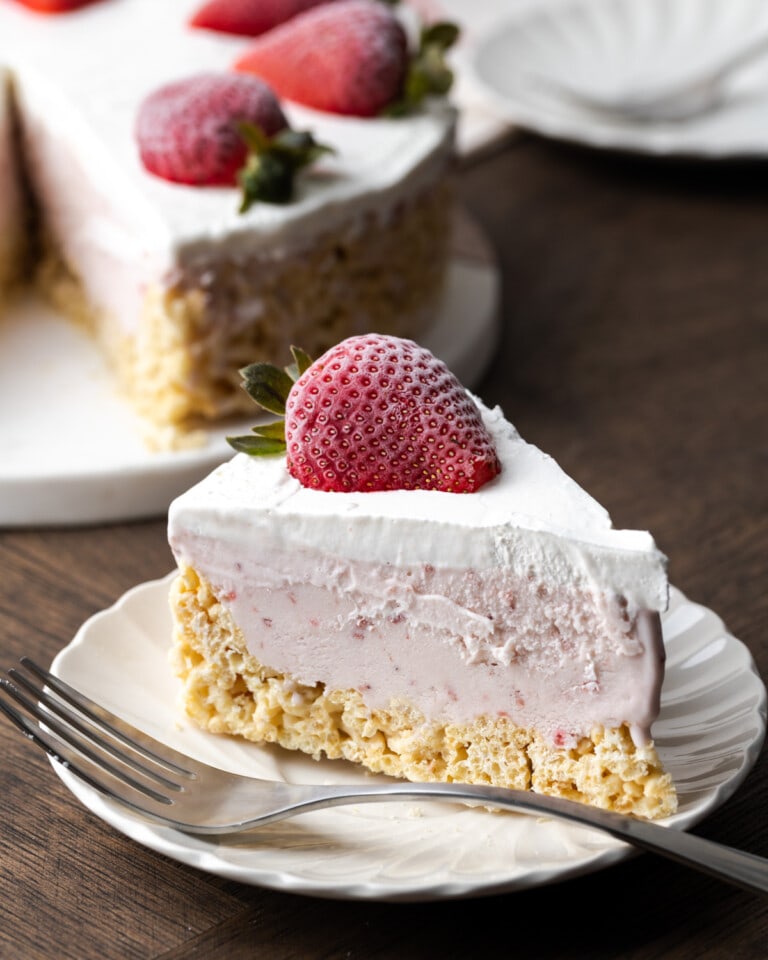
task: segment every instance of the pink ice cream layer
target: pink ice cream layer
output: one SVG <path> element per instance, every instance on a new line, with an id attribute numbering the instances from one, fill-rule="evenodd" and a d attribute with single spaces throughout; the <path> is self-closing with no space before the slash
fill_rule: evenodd
<path id="1" fill-rule="evenodd" d="M 349 562 L 307 548 L 258 559 L 186 532 L 172 542 L 177 558 L 203 574 L 242 631 L 249 651 L 264 665 L 302 685 L 359 690 L 369 708 L 378 710 L 398 701 L 412 705 L 430 719 L 460 723 L 482 716 L 507 717 L 519 726 L 538 729 L 559 746 L 570 746 L 597 726 L 614 727 L 627 722 L 637 744 L 647 743 L 659 706 L 664 658 L 658 613 L 643 610 L 632 612 L 619 597 L 548 584 L 498 568 L 482 570 L 439 568 L 424 563 L 401 567 L 373 562 Z"/>

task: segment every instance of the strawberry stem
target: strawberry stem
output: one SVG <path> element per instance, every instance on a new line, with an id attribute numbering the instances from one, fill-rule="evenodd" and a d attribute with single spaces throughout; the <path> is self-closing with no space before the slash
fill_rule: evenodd
<path id="1" fill-rule="evenodd" d="M 314 162 L 325 153 L 334 153 L 333 148 L 317 142 L 311 133 L 286 128 L 269 138 L 259 127 L 246 121 L 238 123 L 238 131 L 248 147 L 246 162 L 239 172 L 238 178 L 242 191 L 240 212 L 244 213 L 256 202 L 282 204 L 290 202 L 294 195 L 295 178 L 298 171 Z"/>
<path id="2" fill-rule="evenodd" d="M 446 63 L 445 54 L 457 41 L 460 33 L 459 27 L 452 22 L 441 21 L 427 26 L 422 30 L 419 49 L 411 60 L 404 83 L 402 97 L 387 109 L 386 113 L 391 116 L 402 116 L 428 96 L 433 95 L 444 96 L 451 89 L 454 79 L 453 73 Z"/>
<path id="3" fill-rule="evenodd" d="M 255 362 L 241 369 L 242 385 L 251 398 L 261 407 L 282 419 L 254 426 L 251 435 L 227 437 L 227 442 L 237 451 L 253 456 L 261 456 L 282 453 L 286 450 L 284 418 L 288 396 L 295 382 L 313 363 L 312 357 L 300 348 L 291 345 L 291 352 L 294 359 L 293 363 L 283 369 L 267 362 Z"/>
<path id="4" fill-rule="evenodd" d="M 259 456 L 272 455 L 284 452 L 286 448 L 286 444 L 283 438 L 282 441 L 265 438 L 257 435 L 252 436 L 246 435 L 247 436 L 227 437 L 228 443 L 238 452 L 246 453 L 251 456 Z"/>
<path id="5" fill-rule="evenodd" d="M 248 365 L 240 371 L 243 381 L 243 387 L 252 399 L 260 406 L 266 410 L 279 416 L 284 416 L 287 398 L 294 382 L 287 373 L 274 365 L 262 362 Z"/>

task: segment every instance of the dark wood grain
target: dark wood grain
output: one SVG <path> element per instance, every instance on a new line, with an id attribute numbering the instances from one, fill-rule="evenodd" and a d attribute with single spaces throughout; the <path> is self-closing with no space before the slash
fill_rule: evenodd
<path id="1" fill-rule="evenodd" d="M 670 580 L 691 598 L 713 609 L 751 650 L 762 677 L 768 676 L 768 401 L 768 166 L 663 163 L 594 153 L 525 137 L 460 173 L 462 201 L 491 238 L 503 272 L 503 336 L 496 359 L 477 392 L 502 407 L 525 436 L 545 449 L 609 508 L 617 525 L 650 528 L 670 560 Z M 582 878 L 514 894 L 451 903 L 395 904 L 326 901 L 243 886 L 179 865 L 119 835 L 80 806 L 30 745 L 0 721 L 0 815 L 0 956 L 5 960 L 106 960 L 110 958 L 238 960 L 242 958 L 452 958 L 503 955 L 542 960 L 722 960 L 763 960 L 768 954 L 768 902 L 647 854 Z M 70 530 L 13 530 L 0 533 L 0 644 L 6 666 L 24 652 L 49 662 L 88 616 L 113 602 L 131 585 L 163 575 L 172 566 L 162 517 L 156 521 Z M 768 758 L 764 752 L 736 796 L 695 829 L 709 837 L 768 856 Z"/>

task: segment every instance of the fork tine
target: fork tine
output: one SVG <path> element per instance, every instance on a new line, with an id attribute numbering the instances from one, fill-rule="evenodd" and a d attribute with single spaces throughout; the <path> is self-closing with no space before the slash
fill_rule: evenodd
<path id="1" fill-rule="evenodd" d="M 122 763 L 168 789 L 179 790 L 178 784 L 173 780 L 169 779 L 156 769 L 142 762 L 132 753 L 126 752 L 121 740 L 119 745 L 102 735 L 112 733 L 109 727 L 93 727 L 82 721 L 78 715 L 44 689 L 37 686 L 15 669 L 9 669 L 8 674 L 16 684 L 21 684 L 46 710 L 55 715 L 69 728 L 74 730 L 96 746 Z M 37 713 L 35 714 L 50 726 L 50 718 L 47 713 L 42 717 Z M 12 696 L 21 703 L 19 696 L 9 689 Z M 29 710 L 29 702 L 25 701 L 23 705 Z"/>
<path id="2" fill-rule="evenodd" d="M 115 800 L 121 800 L 120 795 L 111 787 L 90 773 L 78 760 L 77 754 L 69 750 L 62 742 L 57 742 L 35 723 L 31 723 L 26 717 L 7 703 L 0 695 L 0 710 L 13 722 L 26 738 L 30 740 L 63 766 L 71 771 L 87 784 L 99 792 Z M 0 677 L 0 691 L 4 691 L 7 681 Z"/>
<path id="3" fill-rule="evenodd" d="M 172 802 L 168 797 L 132 776 L 123 768 L 116 765 L 89 746 L 88 739 L 99 746 L 99 737 L 89 735 L 87 740 L 80 738 L 53 713 L 28 698 L 10 681 L 0 676 L 0 689 L 23 707 L 26 712 L 37 720 L 37 724 L 31 723 L 28 718 L 0 700 L 0 706 L 9 718 L 35 743 L 66 766 L 77 772 L 83 769 L 78 761 L 86 760 L 100 772 L 110 775 L 118 781 L 159 803 L 168 804 Z M 165 781 L 173 789 L 180 789 L 178 785 Z M 123 799 L 112 790 L 109 795 Z M 104 792 L 103 784 L 99 783 L 98 788 Z M 92 774 L 88 782 L 94 783 Z"/>
<path id="4" fill-rule="evenodd" d="M 28 657 L 20 657 L 20 664 L 95 725 L 142 756 L 166 768 L 169 772 L 186 777 L 193 777 L 194 773 L 189 768 L 191 764 L 190 759 L 131 726 L 121 719 L 36 663 Z M 16 680 L 21 679 L 21 675 L 10 669 L 11 674 L 16 673 Z"/>

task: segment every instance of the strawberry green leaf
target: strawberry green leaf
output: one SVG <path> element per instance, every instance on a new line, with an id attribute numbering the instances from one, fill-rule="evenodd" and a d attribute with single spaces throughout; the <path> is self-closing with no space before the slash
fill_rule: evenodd
<path id="1" fill-rule="evenodd" d="M 294 171 L 273 154 L 267 153 L 260 155 L 250 154 L 245 165 L 238 173 L 238 178 L 242 191 L 242 197 L 239 212 L 244 213 L 256 202 L 265 202 L 275 204 L 285 204 L 291 201 L 293 195 L 294 179 Z"/>
<path id="2" fill-rule="evenodd" d="M 291 346 L 291 351 L 295 361 L 284 368 L 286 372 L 294 382 L 299 379 L 302 374 L 313 362 L 312 358 L 305 352 L 299 348 Z"/>
<path id="3" fill-rule="evenodd" d="M 312 365 L 313 361 L 312 357 L 300 348 L 292 345 L 290 349 L 294 359 L 294 363 L 298 372 L 299 376 L 301 375 Z"/>
<path id="4" fill-rule="evenodd" d="M 336 152 L 332 147 L 318 143 L 308 131 L 296 131 L 290 128 L 285 128 L 277 133 L 273 139 L 272 146 L 275 152 L 292 164 L 293 168 L 297 170 L 314 162 L 323 155 Z"/>
<path id="5" fill-rule="evenodd" d="M 456 43 L 460 32 L 458 26 L 450 22 L 442 21 L 425 27 L 421 35 L 420 47 L 411 60 L 405 80 L 401 98 L 391 105 L 386 112 L 389 116 L 402 116 L 427 97 L 431 95 L 445 96 L 453 86 L 454 76 L 445 59 L 445 52 Z"/>
<path id="6" fill-rule="evenodd" d="M 432 47 L 440 49 L 444 52 L 456 44 L 460 34 L 460 30 L 457 24 L 447 21 L 440 21 L 425 27 L 422 32 L 421 43 L 422 48 Z"/>
<path id="7" fill-rule="evenodd" d="M 245 453 L 252 456 L 274 455 L 285 451 L 285 441 L 279 441 L 257 436 L 246 435 L 244 436 L 227 437 L 227 441 L 236 451 Z"/>
<path id="8" fill-rule="evenodd" d="M 259 154 L 265 152 L 269 149 L 271 138 L 257 125 L 248 121 L 239 121 L 236 126 L 241 138 L 245 141 L 247 148 L 254 153 Z"/>
<path id="9" fill-rule="evenodd" d="M 255 425 L 252 429 L 252 436 L 227 437 L 227 441 L 236 450 L 254 456 L 268 455 L 285 452 L 286 448 L 284 419 L 287 400 L 296 380 L 313 362 L 312 358 L 300 348 L 291 346 L 294 362 L 283 370 L 271 364 L 263 362 L 252 363 L 239 371 L 243 381 L 242 385 L 251 398 L 261 407 L 277 415 L 281 419 Z"/>
<path id="10" fill-rule="evenodd" d="M 244 389 L 255 402 L 266 410 L 279 416 L 285 416 L 285 404 L 294 382 L 285 371 L 271 364 L 259 362 L 248 365 L 240 371 Z"/>
<path id="11" fill-rule="evenodd" d="M 240 213 L 246 212 L 256 201 L 278 204 L 285 204 L 293 199 L 296 173 L 302 168 L 314 162 L 324 154 L 334 152 L 332 148 L 318 143 L 310 133 L 286 128 L 269 138 L 257 125 L 243 121 L 238 124 L 238 131 L 248 147 L 248 154 L 244 165 L 238 173 L 238 178 L 242 191 Z"/>
<path id="12" fill-rule="evenodd" d="M 284 449 L 285 445 L 285 421 L 281 419 L 265 424 L 258 424 L 252 428 L 252 432 L 259 437 L 270 440 L 277 440 L 282 442 Z"/>

